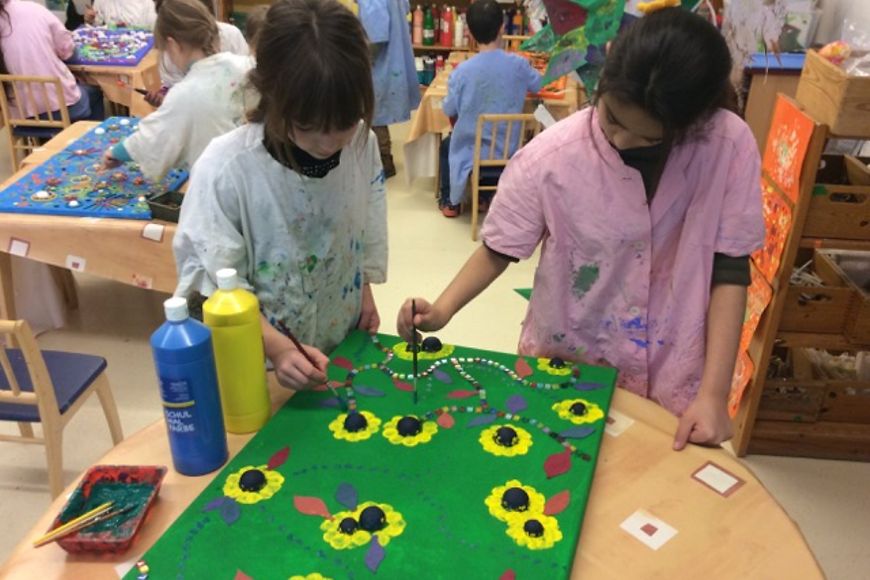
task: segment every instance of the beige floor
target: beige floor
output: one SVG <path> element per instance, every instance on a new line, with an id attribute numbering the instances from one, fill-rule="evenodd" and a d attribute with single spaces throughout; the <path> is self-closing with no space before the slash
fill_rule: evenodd
<path id="1" fill-rule="evenodd" d="M 746 461 L 801 528 L 830 579 L 856 580 L 870 578 L 870 464 L 755 456 Z M 162 295 L 81 275 L 78 279 L 81 305 L 66 328 L 40 336 L 42 347 L 74 350 L 102 355 L 109 360 L 109 374 L 127 435 L 160 418 L 159 398 L 147 338 L 162 321 Z M 436 211 L 431 181 L 420 180 L 413 189 L 406 186 L 401 172 L 388 182 L 391 254 L 389 283 L 375 289 L 384 332 L 394 332 L 396 310 L 404 298 L 412 294 L 433 297 L 449 280 L 476 244 L 470 241 L 468 217 L 448 221 Z M 526 303 L 511 289 L 531 286 L 534 261 L 511 266 L 506 274 L 456 318 L 440 335 L 445 340 L 498 350 L 513 351 Z M 5 528 L 0 540 L 0 561 L 4 560 L 17 541 L 49 504 L 44 456 L 40 447 L 3 444 L 0 448 L 0 519 Z M 67 428 L 64 464 L 67 483 L 109 449 L 110 438 L 96 400 L 90 401 Z M 393 132 L 396 143 L 403 143 L 404 127 Z M 0 168 L 4 163 L 5 139 L 0 139 Z"/>

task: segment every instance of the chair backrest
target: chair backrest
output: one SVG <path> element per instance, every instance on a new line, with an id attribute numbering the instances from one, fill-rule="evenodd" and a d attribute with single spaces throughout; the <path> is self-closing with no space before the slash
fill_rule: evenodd
<path id="1" fill-rule="evenodd" d="M 0 75 L 0 101 L 4 123 L 11 128 L 26 127 L 46 129 L 62 129 L 70 125 L 69 113 L 64 97 L 62 85 L 59 78 L 15 75 Z M 57 106 L 55 110 L 50 96 L 53 92 Z"/>
<path id="2" fill-rule="evenodd" d="M 0 320 L 0 371 L 5 379 L 6 388 L 0 388 L 0 403 L 38 406 L 40 418 L 45 421 L 47 416 L 60 416 L 59 408 L 49 372 L 35 338 L 26 320 Z M 9 355 L 22 357 L 33 388 L 32 392 L 21 390 L 19 378 L 14 371 Z"/>
<path id="3" fill-rule="evenodd" d="M 541 128 L 540 123 L 533 114 L 526 114 L 483 114 L 478 117 L 473 160 L 475 170 L 479 167 L 502 167 L 506 165 L 514 153 L 540 132 Z"/>
<path id="4" fill-rule="evenodd" d="M 504 44 L 504 49 L 508 52 L 516 52 L 520 51 L 520 47 L 523 42 L 531 38 L 531 36 L 523 35 L 503 35 L 502 37 Z"/>

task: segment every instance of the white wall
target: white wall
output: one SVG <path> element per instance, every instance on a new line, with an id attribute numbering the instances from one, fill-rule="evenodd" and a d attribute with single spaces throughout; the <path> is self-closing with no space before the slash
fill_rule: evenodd
<path id="1" fill-rule="evenodd" d="M 854 22 L 870 35 L 870 0 L 821 0 L 822 15 L 816 37 L 816 41 L 823 44 L 840 38 L 843 21 L 847 18 Z"/>

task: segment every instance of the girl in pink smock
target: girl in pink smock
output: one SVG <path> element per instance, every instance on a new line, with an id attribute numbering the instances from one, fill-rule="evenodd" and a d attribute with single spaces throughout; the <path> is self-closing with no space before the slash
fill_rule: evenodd
<path id="1" fill-rule="evenodd" d="M 543 132 L 514 157 L 499 182 L 498 191 L 482 229 L 482 244 L 434 304 L 417 298 L 416 327 L 427 332 L 443 328 L 458 311 L 497 278 L 512 261 L 528 258 L 542 245 L 531 298 L 518 345 L 520 354 L 612 365 L 619 370 L 619 386 L 653 400 L 681 418 L 673 446 L 681 450 L 687 442 L 716 445 L 733 435 L 727 404 L 749 283 L 749 254 L 762 245 L 763 235 L 758 147 L 746 123 L 725 108 L 729 95 L 730 54 L 719 32 L 705 20 L 682 9 L 666 9 L 638 20 L 615 40 L 607 56 L 594 106 L 576 113 Z M 410 299 L 399 312 L 398 329 L 403 338 L 411 338 Z"/>

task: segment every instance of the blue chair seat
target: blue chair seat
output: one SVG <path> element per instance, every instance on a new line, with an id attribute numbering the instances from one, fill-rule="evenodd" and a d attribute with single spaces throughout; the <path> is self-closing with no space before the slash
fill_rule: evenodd
<path id="1" fill-rule="evenodd" d="M 18 126 L 13 129 L 13 135 L 17 137 L 27 137 L 39 139 L 50 139 L 57 135 L 62 129 L 59 128 L 27 127 Z"/>
<path id="2" fill-rule="evenodd" d="M 65 413 L 76 400 L 107 366 L 106 359 L 97 356 L 57 351 L 43 350 L 42 354 L 54 387 L 59 408 L 61 414 Z M 38 408 L 34 405 L 21 405 L 9 403 L 0 403 L 0 420 L 6 420 L 22 422 L 40 422 Z M 22 354 L 19 349 L 5 349 L 14 374 L 21 390 L 25 392 L 33 392 L 33 385 Z M 5 373 L 0 372 L 0 389 L 10 391 L 10 386 Z"/>

